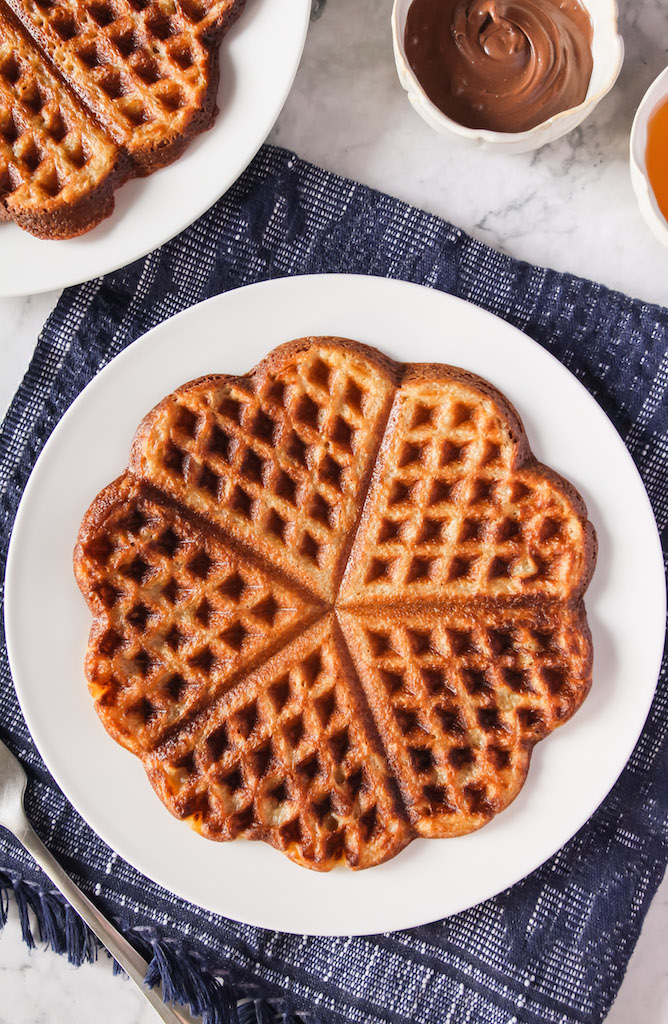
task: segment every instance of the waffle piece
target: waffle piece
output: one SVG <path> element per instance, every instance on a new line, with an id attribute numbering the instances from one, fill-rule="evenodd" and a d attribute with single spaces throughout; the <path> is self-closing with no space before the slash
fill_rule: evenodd
<path id="1" fill-rule="evenodd" d="M 5 0 L 47 57 L 119 147 L 124 148 L 137 172 L 147 174 L 173 160 L 184 148 L 192 135 L 210 126 L 215 113 L 215 97 L 218 81 L 218 49 L 216 44 L 242 6 L 241 0 L 94 0 L 85 4 L 78 0 Z"/>
<path id="2" fill-rule="evenodd" d="M 353 344 L 320 338 L 315 346 L 307 339 L 279 347 L 271 357 L 246 377 L 209 376 L 175 391 L 148 416 L 138 431 L 130 461 L 130 471 L 219 526 L 273 566 L 277 565 L 323 598 L 333 602 L 392 397 L 393 385 L 386 361 Z"/>
<path id="3" fill-rule="evenodd" d="M 145 766 L 153 786 L 170 810 L 208 838 L 229 840 L 240 836 L 268 841 L 300 865 L 324 871 L 343 863 L 362 869 L 393 857 L 413 838 L 370 717 L 363 701 L 333 614 L 329 614 L 217 702 L 180 735 L 145 758 Z"/>
<path id="4" fill-rule="evenodd" d="M 85 110 L 51 72 L 41 56 L 11 17 L 4 15 L 0 8 L 0 210 L 5 219 L 12 218 L 22 227 L 41 237 L 70 237 L 89 229 L 110 213 L 114 205 L 113 190 L 127 175 L 126 161 L 118 148 L 90 118 Z"/>
<path id="5" fill-rule="evenodd" d="M 537 608 L 454 606 L 447 609 L 338 611 L 342 628 L 415 831 L 426 838 L 459 836 L 480 828 L 514 799 L 525 781 L 533 745 L 574 714 L 588 693 L 591 682 L 591 641 L 582 606 L 567 610 L 547 605 Z"/>
<path id="6" fill-rule="evenodd" d="M 558 597 L 569 602 L 583 593 L 593 570 L 595 541 L 582 499 L 567 482 L 534 460 L 516 411 L 498 391 L 474 376 L 446 366 L 409 366 L 396 398 L 339 598 L 345 603 L 376 601 L 437 600 L 447 597 Z"/>
<path id="7" fill-rule="evenodd" d="M 363 345 L 328 337 L 284 344 L 244 377 L 211 376 L 181 387 L 147 415 L 135 435 L 127 474 L 100 495 L 84 519 L 74 563 L 77 579 L 95 618 L 85 667 L 99 714 L 111 735 L 139 756 L 165 806 L 209 839 L 263 839 L 302 865 L 324 871 L 342 862 L 359 869 L 386 861 L 416 837 L 453 837 L 481 827 L 515 798 L 525 780 L 534 744 L 573 715 L 591 686 L 592 653 L 582 596 L 593 570 L 597 542 L 581 498 L 565 480 L 535 461 L 515 409 L 491 384 L 452 366 L 398 365 Z"/>
<path id="8" fill-rule="evenodd" d="M 112 212 L 114 189 L 130 176 L 149 174 L 177 158 L 195 135 L 211 126 L 217 112 L 215 100 L 219 76 L 219 42 L 242 9 L 246 0 L 89 0 L 0 0 L 0 205 L 4 215 L 40 237 L 65 238 L 86 231 Z"/>
<path id="9" fill-rule="evenodd" d="M 178 511 L 157 501 L 136 482 L 125 476 L 102 492 L 88 514 L 75 551 L 76 575 L 94 616 L 85 668 L 100 719 L 115 739 L 136 754 L 150 750 L 186 718 L 276 650 L 322 612 L 316 601 L 310 600 L 243 559 L 229 546 L 220 544 L 205 526 L 191 522 Z"/>

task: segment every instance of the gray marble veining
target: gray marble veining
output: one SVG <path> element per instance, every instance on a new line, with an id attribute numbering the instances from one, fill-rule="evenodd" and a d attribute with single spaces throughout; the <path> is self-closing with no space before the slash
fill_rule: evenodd
<path id="1" fill-rule="evenodd" d="M 628 169 L 628 143 L 632 117 L 646 88 L 668 61 L 665 43 L 668 32 L 668 8 L 663 0 L 621 0 L 620 25 L 626 47 L 625 63 L 618 84 L 580 128 L 553 144 L 528 155 L 499 154 L 467 148 L 433 132 L 412 110 L 395 74 L 389 26 L 390 0 L 329 0 L 322 16 L 312 24 L 298 80 L 272 136 L 277 143 L 293 148 L 303 157 L 384 190 L 447 219 L 486 242 L 517 257 L 586 276 L 650 301 L 668 302 L 668 251 L 655 241 L 637 209 Z"/>

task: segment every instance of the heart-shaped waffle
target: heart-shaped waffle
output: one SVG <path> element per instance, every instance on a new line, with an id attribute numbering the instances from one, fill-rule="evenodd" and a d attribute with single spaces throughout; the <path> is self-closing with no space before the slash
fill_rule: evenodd
<path id="1" fill-rule="evenodd" d="M 448 598 L 553 597 L 568 601 L 580 596 L 589 579 L 593 547 L 584 504 L 571 486 L 532 458 L 518 414 L 493 388 L 472 375 L 443 366 L 419 365 L 408 367 L 395 400 L 339 598 L 345 603 L 388 602 L 417 598 L 433 602 Z"/>
<path id="2" fill-rule="evenodd" d="M 151 781 L 168 808 L 210 839 L 262 838 L 303 866 L 326 870 L 342 862 L 361 869 L 392 857 L 415 837 L 452 837 L 477 829 L 512 801 L 524 782 L 534 744 L 572 716 L 591 685 L 591 642 L 581 599 L 594 567 L 596 542 L 582 499 L 568 483 L 533 458 L 517 412 L 493 386 L 469 373 L 441 365 L 397 364 L 364 345 L 332 338 L 309 338 L 281 346 L 245 377 L 205 377 L 173 392 L 146 417 L 136 434 L 126 475 L 103 491 L 84 518 L 75 555 L 75 575 L 94 615 L 85 670 L 99 715 L 112 736 L 141 758 Z"/>
<path id="3" fill-rule="evenodd" d="M 95 616 L 86 663 L 88 680 L 106 729 L 136 755 L 151 750 L 174 728 L 289 640 L 320 612 L 316 603 L 248 561 L 209 532 L 198 528 L 175 508 L 161 503 L 128 475 L 102 491 L 89 512 L 79 537 L 78 578 Z"/>
<path id="4" fill-rule="evenodd" d="M 386 359 L 354 345 L 322 342 L 319 346 L 298 342 L 280 348 L 247 377 L 213 376 L 178 389 L 158 406 L 140 426 L 130 458 L 130 471 L 195 513 L 200 514 L 272 566 L 276 566 L 329 602 L 334 602 L 351 537 L 354 531 L 394 392 L 393 372 Z"/>

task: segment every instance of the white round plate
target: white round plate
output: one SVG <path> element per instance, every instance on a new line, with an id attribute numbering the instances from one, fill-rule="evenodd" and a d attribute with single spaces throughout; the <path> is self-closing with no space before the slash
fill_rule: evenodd
<path id="1" fill-rule="evenodd" d="M 20 507 L 10 548 L 6 585 L 6 630 L 11 668 L 25 718 L 43 758 L 65 794 L 96 832 L 127 861 L 169 890 L 209 910 L 243 922 L 296 933 L 365 934 L 419 925 L 470 907 L 520 880 L 558 850 L 592 814 L 618 777 L 639 736 L 654 693 L 663 645 L 665 598 L 662 558 L 654 519 L 641 480 L 619 436 L 591 396 L 565 368 L 537 344 L 506 323 L 456 298 L 419 286 L 377 278 L 329 275 L 275 280 L 230 292 L 193 307 L 154 329 L 111 362 L 77 398 L 50 438 L 31 476 Z M 598 566 L 586 600 L 595 649 L 594 684 L 590 696 L 573 720 L 537 746 L 526 785 L 512 806 L 477 833 L 451 840 L 418 840 L 387 864 L 357 873 L 342 868 L 323 875 L 299 867 L 265 844 L 240 841 L 222 845 L 205 840 L 171 816 L 154 794 L 138 761 L 110 739 L 97 719 L 82 670 L 91 617 L 73 579 L 72 552 L 81 518 L 97 492 L 125 468 L 134 430 L 150 408 L 179 384 L 210 372 L 244 373 L 281 341 L 323 333 L 350 337 L 377 347 L 398 360 L 444 361 L 479 373 L 497 385 L 520 410 L 535 454 L 575 484 L 585 499 L 600 542 Z"/>
<path id="2" fill-rule="evenodd" d="M 245 169 L 269 133 L 287 97 L 301 58 L 311 7 L 311 0 L 248 0 L 243 13 L 222 41 L 220 57 L 219 113 L 212 128 L 195 138 L 179 160 L 146 178 L 130 180 L 115 193 L 115 211 L 95 229 L 77 238 L 59 241 L 37 239 L 10 222 L 0 223 L 0 297 L 18 296 L 66 287 L 107 273 L 136 260 L 178 234 L 215 203 Z"/>

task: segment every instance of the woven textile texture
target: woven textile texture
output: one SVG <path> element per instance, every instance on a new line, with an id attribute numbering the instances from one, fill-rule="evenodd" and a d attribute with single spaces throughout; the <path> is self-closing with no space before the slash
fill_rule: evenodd
<path id="1" fill-rule="evenodd" d="M 601 808 L 570 843 L 530 877 L 502 895 L 456 917 L 410 931 L 352 939 L 301 938 L 248 927 L 198 910 L 146 880 L 112 853 L 67 804 L 41 762 L 20 713 L 11 682 L 3 639 L 0 655 L 0 735 L 22 759 L 30 775 L 28 809 L 34 825 L 75 880 L 143 949 L 153 951 L 152 973 L 217 1020 L 269 1021 L 271 1010 L 324 1022 L 392 1022 L 396 1024 L 583 1024 L 602 1020 L 614 998 L 648 907 L 668 861 L 668 690 L 664 670 L 646 729 L 624 773 Z M 42 332 L 32 363 L 0 433 L 0 530 L 3 567 L 15 512 L 28 475 L 50 432 L 76 395 L 111 358 L 160 321 L 213 294 L 271 277 L 318 272 L 347 272 L 394 277 L 450 292 L 500 315 L 550 350 L 585 384 L 620 431 L 645 481 L 665 543 L 668 507 L 668 310 L 644 304 L 586 281 L 520 263 L 487 248 L 450 225 L 388 197 L 304 163 L 285 151 L 265 147 L 232 190 L 185 233 L 132 266 L 65 292 Z M 44 937 L 79 962 L 90 949 L 85 935 L 27 857 L 4 832 L 0 837 L 0 886 L 15 892 L 29 938 L 28 906 L 32 908 Z M 237 1011 L 238 998 L 252 1000 Z"/>

